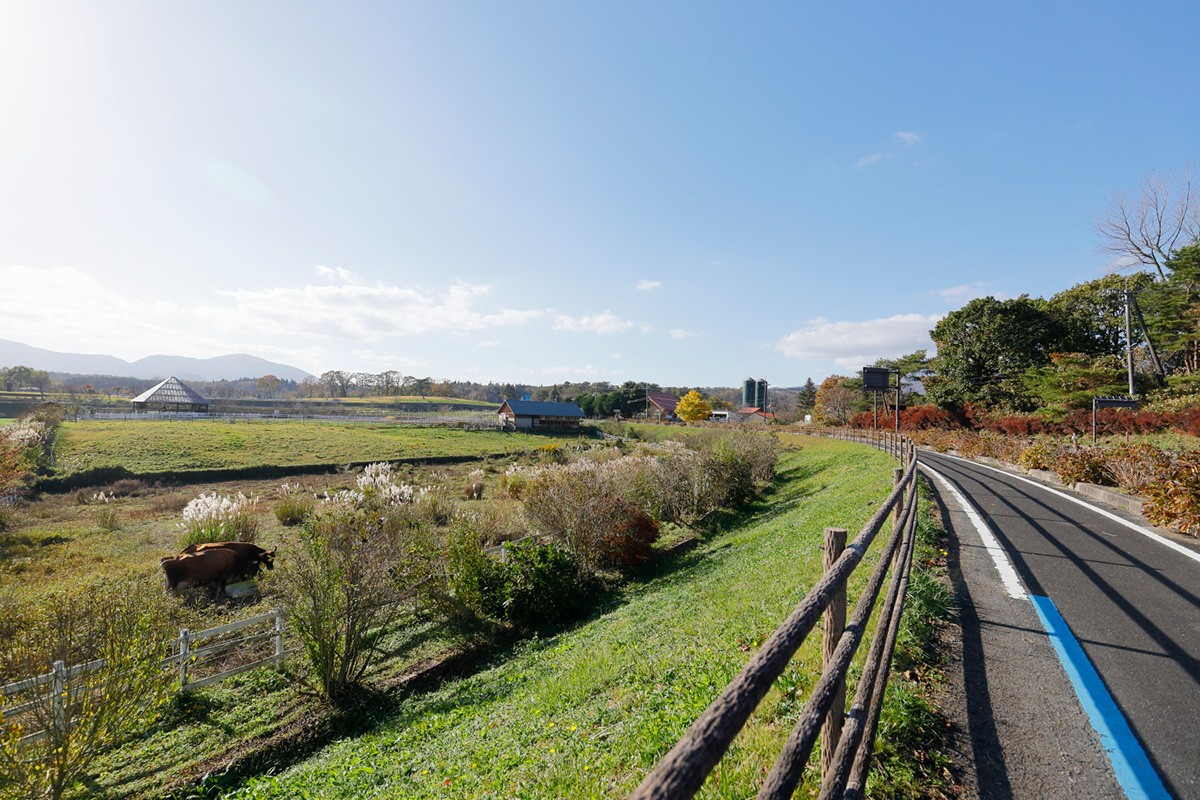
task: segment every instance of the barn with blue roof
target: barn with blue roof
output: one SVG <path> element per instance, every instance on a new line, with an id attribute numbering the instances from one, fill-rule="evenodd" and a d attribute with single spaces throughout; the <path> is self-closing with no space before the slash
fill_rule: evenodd
<path id="1" fill-rule="evenodd" d="M 576 403 L 530 401 L 526 400 L 505 400 L 497 411 L 501 425 L 506 428 L 514 428 L 520 430 L 553 430 L 578 429 L 584 416 L 582 409 Z"/>

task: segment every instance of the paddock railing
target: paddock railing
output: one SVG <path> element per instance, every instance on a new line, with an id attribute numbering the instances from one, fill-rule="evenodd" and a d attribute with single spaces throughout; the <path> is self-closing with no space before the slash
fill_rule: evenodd
<path id="1" fill-rule="evenodd" d="M 903 465 L 895 471 L 894 489 L 842 553 L 836 554 L 839 538 L 844 541 L 844 530 L 827 529 L 826 571 L 804 599 L 630 796 L 635 800 L 691 798 L 695 795 L 820 619 L 826 613 L 825 663 L 822 673 L 771 772 L 758 793 L 758 798 L 789 799 L 799 784 L 819 734 L 822 738 L 820 798 L 860 798 L 863 794 L 907 588 L 914 547 L 917 512 L 917 451 L 910 441 L 887 431 L 838 431 L 837 438 L 852 439 L 891 452 Z M 844 620 L 846 584 L 891 515 L 893 528 L 844 631 L 838 624 L 839 603 Z M 850 709 L 845 710 L 845 683 L 850 664 L 863 639 L 869 621 L 889 571 L 890 582 Z"/>
<path id="2" fill-rule="evenodd" d="M 178 691 L 186 692 L 212 684 L 261 666 L 271 665 L 278 668 L 285 656 L 283 617 L 280 611 L 276 610 L 198 632 L 181 631 L 179 637 L 168 642 L 173 654 L 162 660 L 163 669 L 177 669 L 179 674 Z M 0 708 L 0 718 L 7 724 L 26 718 L 37 721 L 39 711 L 49 708 L 52 712 L 44 715 L 54 724 L 64 725 L 71 699 L 87 689 L 74 687 L 71 683 L 88 674 L 106 668 L 105 659 L 99 659 L 69 667 L 62 661 L 54 661 L 50 672 L 0 687 L 0 703 L 12 697 L 30 698 L 19 704 Z M 33 744 L 51 735 L 51 731 L 44 728 L 26 735 L 18 741 L 23 746 Z"/>

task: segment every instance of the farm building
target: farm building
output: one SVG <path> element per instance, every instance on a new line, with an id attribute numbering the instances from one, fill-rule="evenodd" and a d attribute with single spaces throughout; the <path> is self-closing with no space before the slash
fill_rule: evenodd
<path id="1" fill-rule="evenodd" d="M 754 424 L 763 424 L 775 420 L 775 414 L 767 412 L 760 408 L 756 407 L 744 407 L 736 412 L 739 422 Z"/>
<path id="2" fill-rule="evenodd" d="M 208 413 L 209 401 L 181 381 L 174 377 L 169 377 L 132 400 L 135 413 L 145 413 L 149 411 L 186 412 Z"/>
<path id="3" fill-rule="evenodd" d="M 676 414 L 678 399 L 672 395 L 666 393 L 646 390 L 646 417 L 650 419 L 656 419 L 660 421 L 676 421 L 680 418 Z"/>
<path id="4" fill-rule="evenodd" d="M 577 429 L 584 415 L 580 407 L 575 403 L 505 400 L 497 411 L 503 427 L 524 430 L 535 429 L 550 430 Z"/>

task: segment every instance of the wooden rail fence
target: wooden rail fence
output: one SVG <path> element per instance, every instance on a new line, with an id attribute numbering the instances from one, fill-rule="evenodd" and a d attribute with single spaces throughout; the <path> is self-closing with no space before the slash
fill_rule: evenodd
<path id="1" fill-rule="evenodd" d="M 278 668 L 285 655 L 283 639 L 283 616 L 276 610 L 198 632 L 181 631 L 180 636 L 168 643 L 173 653 L 161 662 L 164 669 L 178 669 L 180 692 L 192 691 L 267 664 Z M 106 662 L 100 659 L 69 667 L 62 661 L 54 661 L 50 672 L 0 687 L 0 703 L 12 698 L 32 698 L 20 703 L 0 708 L 0 718 L 9 724 L 51 704 L 53 724 L 65 725 L 68 701 L 80 691 L 70 685 L 77 678 L 105 668 Z M 35 743 L 51 735 L 51 730 L 42 729 L 22 737 L 18 742 L 23 746 Z M 242 633 L 257 627 L 263 630 Z"/>
<path id="2" fill-rule="evenodd" d="M 828 615 L 824 670 L 758 797 L 775 799 L 790 798 L 798 786 L 818 735 L 822 735 L 821 798 L 862 798 L 907 587 L 915 541 L 916 513 L 917 450 L 909 440 L 891 433 L 872 431 L 839 431 L 836 437 L 865 442 L 895 455 L 903 466 L 897 469 L 892 492 L 848 546 L 837 555 L 828 550 L 825 574 L 755 655 L 640 784 L 631 796 L 635 800 L 674 800 L 693 797 L 823 614 Z M 844 620 L 846 583 L 891 514 L 892 531 L 845 630 L 837 630 L 839 613 Z M 851 707 L 845 710 L 845 678 L 889 571 L 892 577 Z M 828 547 L 836 548 L 846 535 L 838 528 L 826 531 Z"/>

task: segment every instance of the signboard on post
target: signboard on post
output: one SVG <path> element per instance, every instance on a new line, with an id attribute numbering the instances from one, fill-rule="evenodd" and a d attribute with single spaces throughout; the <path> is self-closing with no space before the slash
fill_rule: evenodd
<path id="1" fill-rule="evenodd" d="M 863 390 L 871 392 L 887 392 L 891 390 L 891 378 L 892 370 L 887 368 L 865 367 L 862 370 L 862 374 Z"/>
<path id="2" fill-rule="evenodd" d="M 873 407 L 874 427 L 878 429 L 878 395 L 893 390 L 891 375 L 896 374 L 895 392 L 896 396 L 895 421 L 895 430 L 899 432 L 900 388 L 900 376 L 899 371 L 888 368 L 874 367 L 863 367 L 861 371 L 862 376 L 863 390 L 872 392 L 873 400 Z"/>
<path id="3" fill-rule="evenodd" d="M 1097 410 L 1104 408 L 1129 408 L 1135 410 L 1139 408 L 1139 401 L 1135 398 L 1131 397 L 1103 396 L 1097 396 L 1093 398 L 1092 419 L 1092 443 L 1094 446 L 1097 442 Z"/>

